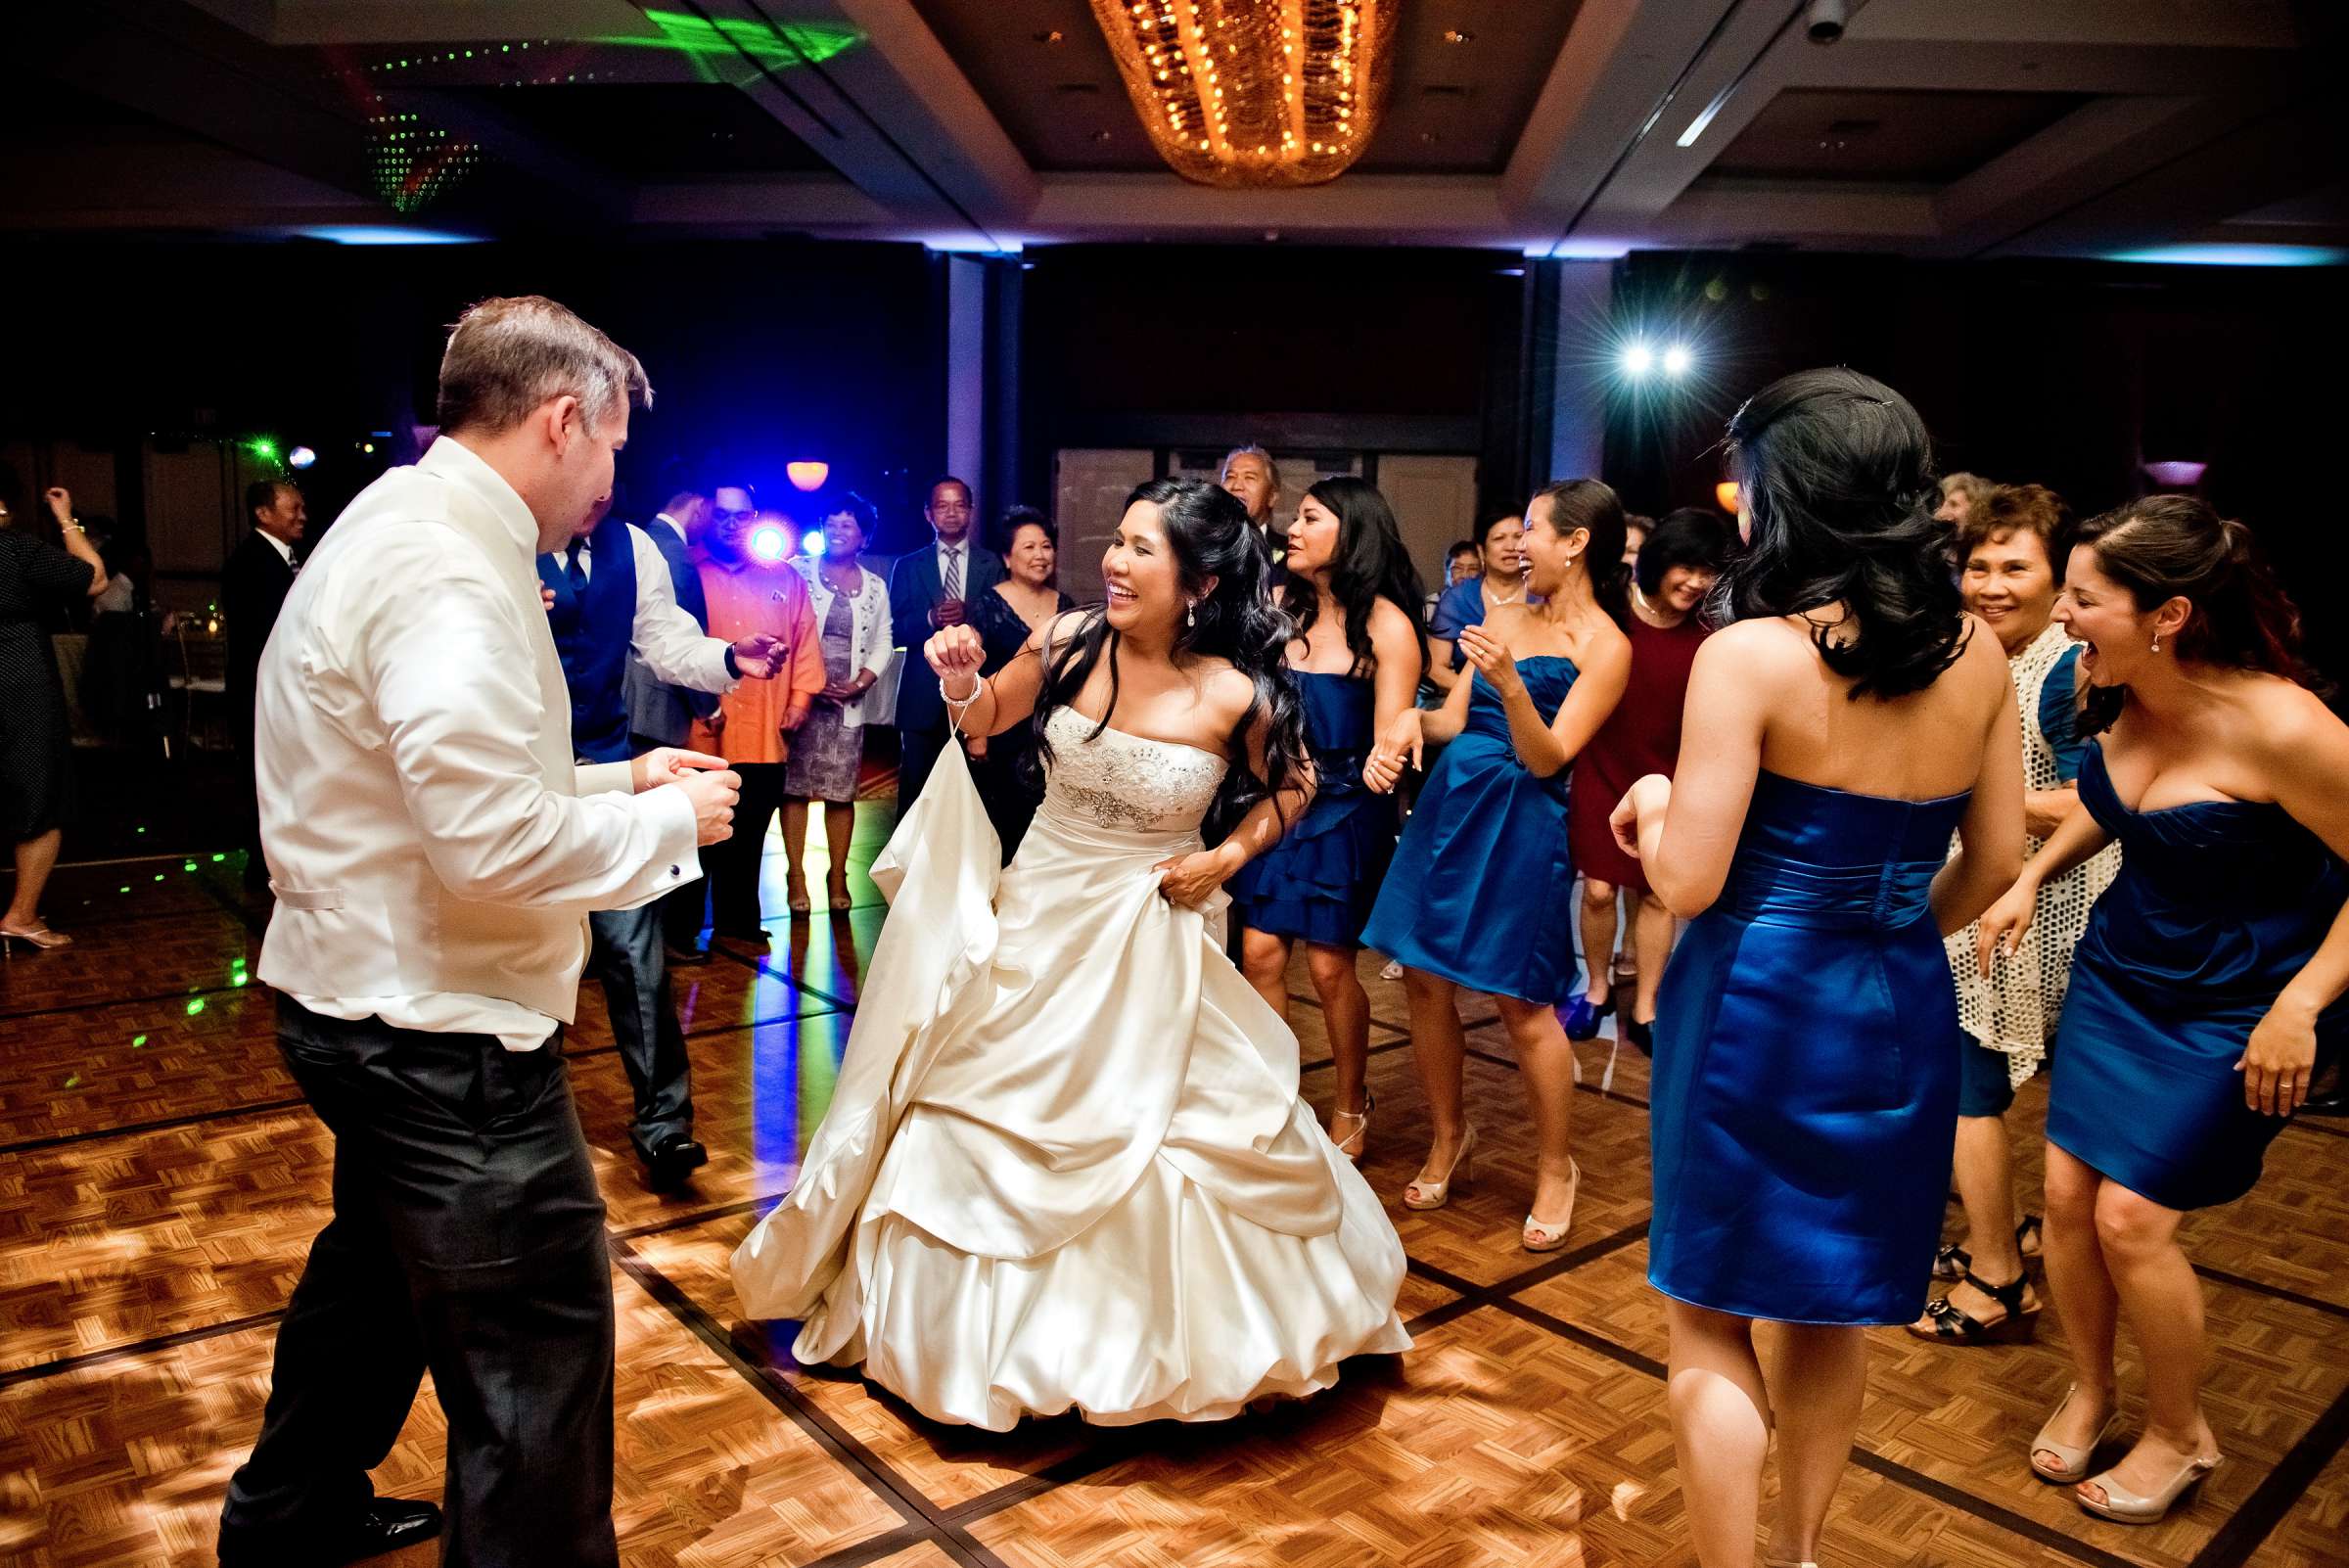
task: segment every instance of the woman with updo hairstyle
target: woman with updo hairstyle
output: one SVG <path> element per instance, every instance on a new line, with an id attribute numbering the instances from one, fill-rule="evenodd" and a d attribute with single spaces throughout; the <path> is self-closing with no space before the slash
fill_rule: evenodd
<path id="1" fill-rule="evenodd" d="M 1571 902 L 1575 874 L 1567 833 L 1568 782 L 1574 759 L 1614 710 L 1628 679 L 1632 649 L 1621 628 L 1624 510 L 1611 486 L 1580 478 L 1545 486 L 1526 506 L 1524 538 L 1535 604 L 1497 605 L 1488 620 L 1458 632 L 1470 670 L 1435 712 L 1406 708 L 1383 731 L 1363 773 L 1371 789 L 1390 791 L 1430 740 L 1445 744 L 1401 838 L 1362 940 L 1404 965 L 1415 1068 L 1428 1103 L 1432 1146 L 1418 1174 L 1401 1195 L 1406 1209 L 1433 1210 L 1449 1203 L 1456 1179 L 1471 1180 L 1479 1131 L 1467 1121 L 1463 1099 L 1464 1038 L 1457 999 L 1462 988 L 1491 994 L 1519 1065 L 1535 1131 L 1535 1182 L 1519 1244 L 1531 1253 L 1557 1251 L 1568 1239 L 1581 1174 L 1572 1154 L 1573 1049 L 1553 1009 L 1574 987 Z"/>
<path id="2" fill-rule="evenodd" d="M 1754 395 L 1729 421 L 1728 445 L 1748 548 L 1730 560 L 1713 598 L 1724 623 L 1695 654 L 1676 775 L 1639 778 L 1614 812 L 1615 831 L 1670 912 L 1689 922 L 1665 976 L 1654 1031 L 1649 1283 L 1667 1298 L 1670 1412 L 1695 1555 L 1704 1568 L 1749 1568 L 1773 1430 L 1780 1477 L 1766 1565 L 1817 1563 L 1822 1525 L 1854 1443 L 1865 1382 L 1866 1326 L 1911 1322 L 1921 1311 L 1945 1204 L 1957 1107 L 1956 1007 L 1941 937 L 1965 926 L 2010 882 L 2021 862 L 2022 774 L 2012 688 L 1998 642 L 1962 612 L 1933 504 L 1930 438 L 1913 407 L 1883 383 L 1841 367 L 1786 376 Z M 1767 1371 L 1756 1342 L 1756 1320 L 1773 1323 Z"/>
<path id="3" fill-rule="evenodd" d="M 1075 601 L 1056 586 L 1057 531 L 1043 512 L 1032 506 L 1016 505 L 1006 511 L 997 538 L 1005 560 L 1005 578 L 968 601 L 969 623 L 979 632 L 986 652 L 982 674 L 992 674 L 1015 659 L 1037 627 L 1075 607 Z M 993 736 L 966 740 L 978 788 L 1001 841 L 1003 861 L 1009 863 L 1041 798 L 1042 781 L 1033 761 L 1035 748 L 1026 732 L 1016 729 Z"/>
<path id="4" fill-rule="evenodd" d="M 1980 961 L 1986 969 L 2030 931 L 2042 889 L 2117 841 L 2124 857 L 2078 945 L 2056 1038 L 2048 1116 L 2045 1263 L 2074 1366 L 2074 1383 L 2032 1446 L 2030 1465 L 2046 1481 L 2072 1485 L 2083 1508 L 2120 1523 L 2154 1523 L 2220 1461 L 2218 1444 L 2198 1399 L 2205 1354 L 2202 1292 L 2177 1236 L 2185 1213 L 2240 1198 L 2258 1179 L 2266 1148 L 2349 1038 L 2349 729 L 2327 708 L 2300 653 L 2300 620 L 2243 528 L 2193 497 L 2163 495 L 2137 501 L 2081 526 L 2054 616 L 2081 644 L 2087 746 L 2077 781 L 2081 803 L 1981 923 Z M 2145 1363 L 2144 1430 L 2116 1465 L 2092 1475 L 2099 1449 L 2121 1429 L 2113 1352 L 2117 1314 L 2125 1312 Z"/>
<path id="5" fill-rule="evenodd" d="M 892 899 L 828 1108 L 790 1192 L 736 1252 L 734 1278 L 748 1314 L 801 1321 L 793 1352 L 800 1363 L 853 1362 L 928 1417 L 998 1430 L 1073 1408 L 1099 1424 L 1227 1419 L 1262 1398 L 1306 1396 L 1336 1382 L 1346 1357 L 1402 1352 L 1411 1343 L 1395 1309 L 1406 1260 L 1375 1195 L 1299 1097 L 1299 1043 L 1224 955 L 1225 883 L 1297 822 L 1314 789 L 1286 654 L 1293 627 L 1270 599 L 1266 547 L 1238 499 L 1199 480 L 1164 479 L 1133 490 L 1102 561 L 1105 604 L 1046 620 L 992 676 L 973 625 L 944 626 L 923 648 L 954 724 L 972 734 L 1030 728 L 1043 770 L 1045 795 L 1008 867 L 954 747 L 873 867 Z"/>
<path id="6" fill-rule="evenodd" d="M 1427 678 L 1440 691 L 1447 691 L 1460 679 L 1468 662 L 1456 644 L 1464 627 L 1481 624 L 1492 611 L 1502 606 L 1539 604 L 1527 577 L 1526 517 L 1514 512 L 1490 515 L 1479 524 L 1475 541 L 1481 567 L 1475 575 L 1456 578 L 1437 599 L 1428 617 L 1431 656 Z"/>
<path id="7" fill-rule="evenodd" d="M 803 870 L 811 802 L 821 801 L 828 861 L 827 902 L 832 913 L 847 912 L 852 904 L 848 876 L 854 803 L 863 754 L 865 696 L 887 669 L 892 654 L 891 618 L 885 576 L 861 568 L 859 560 L 877 526 L 872 504 L 851 490 L 819 502 L 820 554 L 792 556 L 791 564 L 806 581 L 813 620 L 819 628 L 826 682 L 791 741 L 782 812 L 787 899 L 794 915 L 807 914 L 811 904 Z"/>

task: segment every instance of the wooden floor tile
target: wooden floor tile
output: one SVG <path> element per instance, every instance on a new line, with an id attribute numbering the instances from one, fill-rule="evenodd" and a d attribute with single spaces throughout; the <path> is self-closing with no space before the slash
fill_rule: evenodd
<path id="1" fill-rule="evenodd" d="M 1401 1310 L 1420 1322 L 1409 1354 L 1357 1360 L 1328 1395 L 1218 1426 L 1102 1429 L 1062 1418 L 998 1436 L 929 1422 L 857 1377 L 793 1365 L 787 1326 L 740 1323 L 725 1262 L 758 1214 L 787 1186 L 829 1100 L 884 911 L 864 868 L 892 825 L 884 800 L 859 806 L 850 913 L 788 916 L 778 838 L 767 840 L 765 939 L 671 973 L 710 1165 L 680 1193 L 650 1194 L 627 1136 L 632 1097 L 593 983 L 567 1037 L 573 1083 L 621 1262 L 618 1522 L 628 1568 L 777 1565 L 1350 1565 L 1691 1564 L 1663 1396 L 1664 1315 L 1645 1282 L 1649 1064 L 1606 1035 L 1580 1045 L 1574 1131 L 1583 1183 L 1567 1249 L 1544 1259 L 1517 1247 L 1533 1172 L 1523 1086 L 1491 999 L 1466 993 L 1468 1111 L 1483 1132 L 1477 1176 L 1444 1211 L 1410 1214 L 1398 1201 L 1429 1142 L 1402 987 L 1365 951 L 1375 1109 L 1364 1167 L 1413 1259 Z M 0 968 L 0 1558 L 30 1565 L 207 1564 L 221 1490 L 256 1427 L 276 1316 L 325 1213 L 332 1140 L 299 1099 L 276 1049 L 270 999 L 250 976 L 269 905 L 209 855 L 61 871 L 48 906 L 76 945 Z M 2188 1216 L 2181 1234 L 2204 1280 L 2212 1352 L 2207 1404 L 2230 1462 L 2170 1521 L 2140 1531 L 2095 1521 L 2024 1470 L 2021 1450 L 2069 1378 L 2052 1311 L 2030 1343 L 1959 1350 L 1874 1330 L 1859 1457 L 1836 1496 L 1821 1557 L 1842 1566 L 2079 1564 L 2086 1568 L 2349 1568 L 2349 1125 L 2308 1119 L 2276 1139 L 2261 1185 L 2240 1202 Z M 444 1439 L 428 1394 L 376 1481 L 389 1494 L 437 1496 Z M 1326 1121 L 1333 1084 L 1321 1014 L 1300 957 L 1287 978 L 1306 1096 Z M 2043 1171 L 2044 1079 L 2024 1086 L 2009 1121 L 2025 1208 Z M 2123 1388 L 2135 1412 L 2142 1387 L 2124 1334 Z M 424 1568 L 438 1553 L 424 1546 L 387 1563 Z M 821 833 L 808 879 L 822 893 Z"/>
<path id="2" fill-rule="evenodd" d="M 257 1433 L 275 1327 L 265 1325 L 0 1391 L 0 1550 L 25 1568 L 165 1562 L 183 1568 L 211 1564 L 221 1492 Z M 848 1467 L 834 1459 L 624 1274 L 615 1273 L 619 1351 L 615 1407 L 615 1516 L 624 1568 L 736 1567 L 806 1562 L 902 1526 L 905 1521 Z M 383 1495 L 438 1500 L 446 1434 L 428 1379 L 397 1444 L 374 1481 Z M 392 1568 L 437 1561 L 435 1548 L 379 1559 Z"/>

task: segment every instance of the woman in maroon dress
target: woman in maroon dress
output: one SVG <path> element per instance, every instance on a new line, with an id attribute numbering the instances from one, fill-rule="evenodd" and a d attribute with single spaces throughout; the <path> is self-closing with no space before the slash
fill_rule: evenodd
<path id="1" fill-rule="evenodd" d="M 1613 715 L 1575 760 L 1569 802 L 1569 838 L 1574 864 L 1585 876 L 1581 914 L 1587 983 L 1584 992 L 1558 1010 L 1569 1039 L 1590 1039 L 1614 1007 L 1612 974 L 1617 942 L 1619 890 L 1628 889 L 1637 897 L 1631 931 L 1637 977 L 1632 1013 L 1617 1035 L 1648 1051 L 1658 987 L 1673 939 L 1675 920 L 1649 890 L 1638 861 L 1624 853 L 1609 829 L 1608 818 L 1633 782 L 1647 773 L 1672 774 L 1680 749 L 1683 701 L 1696 649 L 1708 633 L 1696 613 L 1727 560 L 1730 535 L 1721 520 L 1701 509 L 1683 507 L 1660 519 L 1637 554 L 1628 631 L 1634 652 L 1629 684 Z"/>

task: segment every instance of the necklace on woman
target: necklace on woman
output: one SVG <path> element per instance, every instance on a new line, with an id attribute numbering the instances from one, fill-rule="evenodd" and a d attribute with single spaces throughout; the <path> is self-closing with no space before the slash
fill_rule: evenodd
<path id="1" fill-rule="evenodd" d="M 1519 602 L 1523 595 L 1527 579 L 1522 577 L 1517 580 L 1516 592 L 1505 594 L 1491 589 L 1491 604 L 1495 606 Z"/>
<path id="2" fill-rule="evenodd" d="M 853 563 L 845 568 L 837 568 L 827 562 L 822 566 L 820 574 L 825 584 L 834 594 L 847 594 L 853 591 L 852 585 L 860 585 L 860 567 Z"/>
<path id="3" fill-rule="evenodd" d="M 1642 622 L 1658 629 L 1669 629 L 1679 624 L 1679 621 L 1665 621 L 1635 580 L 1630 585 L 1632 602 L 1635 613 Z"/>

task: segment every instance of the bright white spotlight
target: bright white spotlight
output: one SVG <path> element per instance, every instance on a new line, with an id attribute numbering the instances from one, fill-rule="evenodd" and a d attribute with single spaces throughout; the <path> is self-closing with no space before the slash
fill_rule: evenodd
<path id="1" fill-rule="evenodd" d="M 790 553 L 791 543 L 788 530 L 777 524 L 763 524 L 753 530 L 749 541 L 750 553 L 759 561 L 771 564 L 782 560 Z"/>
<path id="2" fill-rule="evenodd" d="M 1625 349 L 1622 356 L 1622 366 L 1626 373 L 1635 378 L 1644 377 L 1654 368 L 1656 357 L 1653 349 L 1643 343 L 1634 343 Z"/>
<path id="3" fill-rule="evenodd" d="M 304 445 L 297 445 L 290 450 L 287 456 L 288 467 L 297 470 L 308 469 L 317 459 L 314 450 Z"/>
<path id="4" fill-rule="evenodd" d="M 1692 352 L 1683 345 L 1673 345 L 1665 350 L 1661 361 L 1664 372 L 1669 376 L 1676 378 L 1682 376 L 1690 369 L 1692 362 Z"/>

